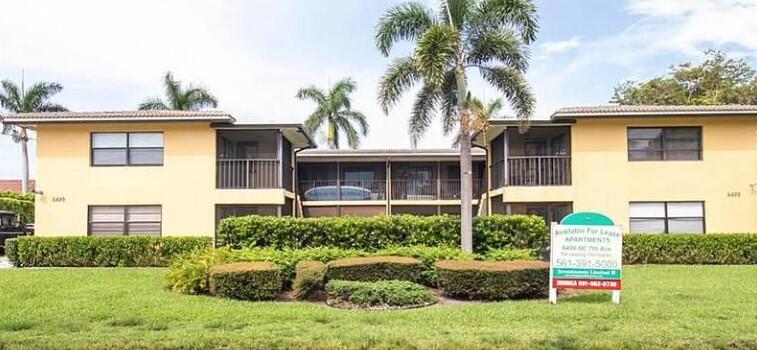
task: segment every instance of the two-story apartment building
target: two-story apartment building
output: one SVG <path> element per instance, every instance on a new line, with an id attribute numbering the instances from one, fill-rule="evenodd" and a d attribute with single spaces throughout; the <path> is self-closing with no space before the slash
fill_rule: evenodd
<path id="1" fill-rule="evenodd" d="M 490 148 L 492 179 L 490 212 L 538 214 L 556 221 L 570 211 L 599 211 L 608 215 L 628 232 L 689 232 L 754 232 L 757 228 L 757 106 L 605 106 L 566 108 L 556 111 L 549 121 L 533 123 L 526 133 L 520 133 L 515 122 L 494 120 L 490 129 L 478 136 L 476 141 Z"/>
<path id="2" fill-rule="evenodd" d="M 37 131 L 37 185 L 36 230 L 38 235 L 213 235 L 217 221 L 226 216 L 250 214 L 315 217 L 320 216 L 459 213 L 460 197 L 459 159 L 456 150 L 307 150 L 316 146 L 300 124 L 238 124 L 231 115 L 222 112 L 141 111 L 137 112 L 91 112 L 37 113 L 6 116 L 4 123 L 29 126 Z M 535 121 L 522 133 L 516 120 L 492 120 L 488 129 L 476 135 L 473 170 L 474 213 L 535 214 L 554 222 L 574 211 L 592 210 L 606 213 L 628 232 L 757 232 L 757 106 L 609 106 L 559 109 L 549 120 Z"/>
<path id="3" fill-rule="evenodd" d="M 92 235 L 213 235 L 217 220 L 228 215 L 250 214 L 291 215 L 294 205 L 294 152 L 315 145 L 300 124 L 236 124 L 230 114 L 212 111 L 193 112 L 181 111 L 137 111 L 133 112 L 82 112 L 36 113 L 7 116 L 4 123 L 23 125 L 37 131 L 37 195 L 35 231 L 39 236 Z"/>

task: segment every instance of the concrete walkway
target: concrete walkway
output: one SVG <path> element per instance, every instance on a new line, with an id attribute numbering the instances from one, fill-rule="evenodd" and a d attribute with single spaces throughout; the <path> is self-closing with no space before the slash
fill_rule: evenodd
<path id="1" fill-rule="evenodd" d="M 12 266 L 8 260 L 7 257 L 3 256 L 0 256 L 0 269 L 7 268 L 11 268 Z"/>

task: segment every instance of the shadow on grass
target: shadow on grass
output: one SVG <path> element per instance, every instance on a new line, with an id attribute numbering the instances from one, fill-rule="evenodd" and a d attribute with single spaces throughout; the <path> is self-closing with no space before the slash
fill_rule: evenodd
<path id="1" fill-rule="evenodd" d="M 611 302 L 611 294 L 608 292 L 603 293 L 597 292 L 592 292 L 588 293 L 584 293 L 571 296 L 559 297 L 559 302 L 574 303 L 607 303 Z"/>
<path id="2" fill-rule="evenodd" d="M 144 320 L 137 318 L 115 318 L 117 319 L 112 319 L 107 322 L 107 326 L 108 325 L 112 327 L 134 327 L 142 325 L 144 322 Z"/>
<path id="3" fill-rule="evenodd" d="M 220 321 L 210 321 L 202 326 L 207 329 L 230 330 L 239 330 L 244 328 L 248 325 L 246 323 L 233 321 L 222 320 Z"/>
<path id="4" fill-rule="evenodd" d="M 37 326 L 33 322 L 23 321 L 12 321 L 0 323 L 0 331 L 16 332 L 21 331 L 29 330 Z"/>

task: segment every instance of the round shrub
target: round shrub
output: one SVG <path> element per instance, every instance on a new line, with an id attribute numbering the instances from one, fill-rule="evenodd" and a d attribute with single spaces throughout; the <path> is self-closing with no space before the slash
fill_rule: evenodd
<path id="1" fill-rule="evenodd" d="M 292 285 L 294 297 L 299 300 L 304 300 L 313 299 L 317 297 L 319 293 L 323 291 L 327 268 L 326 264 L 319 261 L 301 261 L 296 266 L 296 275 Z"/>
<path id="2" fill-rule="evenodd" d="M 415 282 L 420 280 L 423 269 L 422 263 L 416 259 L 407 257 L 385 256 L 369 257 L 351 258 L 335 260 L 328 263 L 327 278 L 331 280 L 369 281 L 392 280 L 401 280 Z"/>
<path id="3" fill-rule="evenodd" d="M 469 299 L 497 300 L 545 297 L 548 293 L 549 273 L 549 263 L 541 261 L 526 261 L 522 260 L 510 261 L 465 261 L 445 260 L 436 263 L 438 286 L 446 296 Z"/>
<path id="4" fill-rule="evenodd" d="M 209 271 L 209 286 L 211 295 L 236 299 L 249 300 L 264 300 L 275 299 L 278 295 L 282 287 L 282 280 L 280 271 L 270 262 L 240 262 L 211 267 Z"/>
<path id="5" fill-rule="evenodd" d="M 431 304 L 437 300 L 426 288 L 421 285 L 407 281 L 390 280 L 386 281 L 370 282 L 335 280 L 330 280 L 326 286 L 326 291 L 329 297 L 329 304 L 337 306 L 348 307 L 357 306 L 363 308 L 383 308 L 417 306 L 421 306 Z"/>

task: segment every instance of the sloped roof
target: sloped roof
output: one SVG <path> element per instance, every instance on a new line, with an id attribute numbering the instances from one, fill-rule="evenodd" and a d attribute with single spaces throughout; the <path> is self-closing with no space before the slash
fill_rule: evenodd
<path id="1" fill-rule="evenodd" d="M 721 115 L 753 115 L 757 116 L 757 105 L 647 105 L 608 105 L 604 106 L 587 106 L 567 107 L 559 109 L 551 115 L 551 120 L 560 120 L 591 117 L 620 117 L 643 116 L 662 116 Z"/>
<path id="2" fill-rule="evenodd" d="M 10 124 L 28 124 L 51 123 L 82 122 L 131 122 L 138 121 L 142 122 L 147 121 L 199 121 L 222 122 L 233 122 L 236 120 L 229 114 L 222 111 L 185 111 L 163 110 L 146 110 L 142 111 L 109 111 L 87 112 L 55 112 L 25 113 L 13 114 L 2 117 L 3 123 Z"/>

